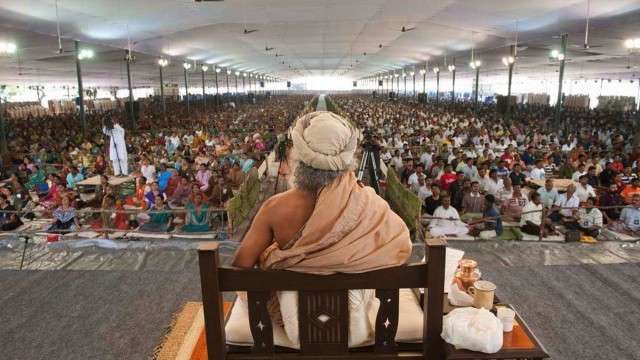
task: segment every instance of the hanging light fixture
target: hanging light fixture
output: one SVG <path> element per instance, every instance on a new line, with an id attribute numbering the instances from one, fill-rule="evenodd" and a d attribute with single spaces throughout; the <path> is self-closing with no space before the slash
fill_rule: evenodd
<path id="1" fill-rule="evenodd" d="M 17 49 L 17 47 L 15 43 L 7 42 L 0 42 L 0 55 L 12 55 L 16 53 Z"/>
<path id="2" fill-rule="evenodd" d="M 206 65 L 202 65 L 201 68 L 202 71 L 204 72 L 208 71 L 209 67 Z"/>
<path id="3" fill-rule="evenodd" d="M 162 67 L 164 67 L 168 66 L 169 62 L 168 60 L 164 58 L 160 58 L 158 61 L 158 65 Z"/>
<path id="4" fill-rule="evenodd" d="M 502 61 L 505 66 L 510 66 L 508 65 L 514 64 L 515 60 L 516 59 L 512 56 L 502 57 Z"/>
<path id="5" fill-rule="evenodd" d="M 189 70 L 191 68 L 191 64 L 186 62 L 183 63 L 183 67 L 185 70 Z"/>
<path id="6" fill-rule="evenodd" d="M 434 67 L 433 70 L 433 72 L 437 74 L 437 73 L 441 72 L 440 71 L 439 67 Z"/>

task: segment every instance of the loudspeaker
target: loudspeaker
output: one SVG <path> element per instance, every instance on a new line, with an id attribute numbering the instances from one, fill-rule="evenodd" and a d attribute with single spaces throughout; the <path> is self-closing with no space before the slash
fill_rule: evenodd
<path id="1" fill-rule="evenodd" d="M 291 82 L 289 81 L 287 81 L 287 88 L 290 88 L 291 86 Z"/>
<path id="2" fill-rule="evenodd" d="M 357 81 L 353 81 L 353 87 L 357 87 Z"/>
<path id="3" fill-rule="evenodd" d="M 264 81 L 260 81 L 260 88 L 264 88 L 265 86 L 265 85 Z"/>
<path id="4" fill-rule="evenodd" d="M 379 80 L 378 82 L 378 86 L 382 87 L 383 85 L 383 80 Z"/>

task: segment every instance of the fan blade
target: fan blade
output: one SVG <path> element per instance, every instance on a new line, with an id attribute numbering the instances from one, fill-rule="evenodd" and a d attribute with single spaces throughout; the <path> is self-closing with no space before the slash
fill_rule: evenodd
<path id="1" fill-rule="evenodd" d="M 259 31 L 257 29 L 253 29 L 249 30 L 248 29 L 244 29 L 244 34 L 249 34 L 255 32 Z"/>

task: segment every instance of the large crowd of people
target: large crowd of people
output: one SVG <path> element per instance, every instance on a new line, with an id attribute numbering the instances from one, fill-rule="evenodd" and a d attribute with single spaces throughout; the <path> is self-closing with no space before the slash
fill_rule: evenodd
<path id="1" fill-rule="evenodd" d="M 468 102 L 450 103 L 423 103 L 411 98 L 390 100 L 386 97 L 344 95 L 332 97 L 339 106 L 379 148 L 379 157 L 423 203 L 423 211 L 430 219 L 429 229 L 432 235 L 471 235 L 494 239 L 502 234 L 504 221 L 516 222 L 519 233 L 545 236 L 568 231 L 579 231 L 583 237 L 597 237 L 602 229 L 607 228 L 633 236 L 640 236 L 640 146 L 635 146 L 638 113 L 565 108 L 559 123 L 555 119 L 555 107 L 515 105 L 509 117 L 499 112 L 495 105 L 477 105 Z"/>
<path id="2" fill-rule="evenodd" d="M 7 125 L 9 154 L 4 159 L 2 169 L 3 180 L 0 189 L 0 225 L 4 231 L 18 229 L 25 219 L 52 219 L 48 231 L 63 232 L 85 229 L 89 226 L 97 231 L 138 229 L 144 231 L 164 232 L 176 229 L 187 232 L 209 231 L 214 209 L 221 209 L 240 187 L 248 173 L 255 170 L 276 143 L 278 134 L 284 133 L 311 97 L 290 95 L 265 98 L 241 104 L 209 105 L 208 111 L 193 103 L 189 112 L 183 103 L 168 101 L 166 112 L 150 106 L 132 128 L 126 113 L 114 112 L 87 114 L 86 133 L 77 116 L 63 115 L 13 120 Z M 90 179 L 94 184 L 88 194 L 82 184 Z M 174 209 L 183 210 L 177 214 Z"/>

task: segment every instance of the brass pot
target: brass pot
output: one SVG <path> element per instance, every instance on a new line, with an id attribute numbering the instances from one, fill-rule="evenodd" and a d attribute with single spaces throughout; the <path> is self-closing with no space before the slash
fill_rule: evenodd
<path id="1" fill-rule="evenodd" d="M 455 279 L 462 291 L 467 291 L 470 286 L 480 279 L 480 275 L 477 269 L 477 262 L 473 260 L 469 259 L 462 259 L 459 263 L 458 269 L 455 275 Z"/>

